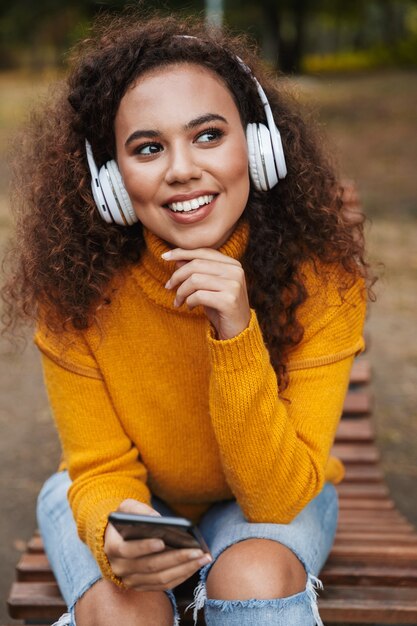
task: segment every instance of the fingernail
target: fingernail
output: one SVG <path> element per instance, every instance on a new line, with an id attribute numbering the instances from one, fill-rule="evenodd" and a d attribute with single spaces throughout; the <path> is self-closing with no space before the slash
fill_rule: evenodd
<path id="1" fill-rule="evenodd" d="M 171 282 L 172 281 L 168 280 L 165 285 L 166 290 L 167 289 L 170 289 L 171 285 Z"/>
<path id="2" fill-rule="evenodd" d="M 179 301 L 178 303 L 177 298 L 175 298 L 173 304 L 173 306 L 178 307 L 179 305 Z"/>
<path id="3" fill-rule="evenodd" d="M 205 556 L 200 559 L 199 559 L 198 563 L 202 566 L 203 566 L 211 562 L 212 562 L 212 557 L 208 554 L 205 555 Z"/>
<path id="4" fill-rule="evenodd" d="M 151 542 L 151 549 L 157 551 L 163 550 L 165 547 L 165 545 L 163 541 L 159 540 L 155 540 Z"/>
<path id="5" fill-rule="evenodd" d="M 195 559 L 199 557 L 202 557 L 203 553 L 202 550 L 194 550 L 190 552 L 189 557 L 191 559 Z"/>
<path id="6" fill-rule="evenodd" d="M 171 255 L 171 251 L 168 251 L 161 254 L 161 256 L 162 258 L 168 260 L 166 259 L 170 259 L 172 254 Z"/>

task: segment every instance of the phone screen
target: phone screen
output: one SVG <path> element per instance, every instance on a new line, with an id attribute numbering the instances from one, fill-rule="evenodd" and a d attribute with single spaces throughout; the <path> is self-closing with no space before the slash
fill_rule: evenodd
<path id="1" fill-rule="evenodd" d="M 168 548 L 197 548 L 201 549 L 205 552 L 210 552 L 199 530 L 188 520 L 184 518 L 148 516 L 114 512 L 109 515 L 109 521 L 116 529 L 125 540 L 156 538 L 162 539 Z"/>

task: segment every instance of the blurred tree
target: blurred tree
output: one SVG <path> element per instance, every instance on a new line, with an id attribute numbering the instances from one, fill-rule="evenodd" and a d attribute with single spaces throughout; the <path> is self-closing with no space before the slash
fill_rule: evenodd
<path id="1" fill-rule="evenodd" d="M 8 54 L 3 59 L 3 64 L 9 60 L 17 62 L 21 60 L 22 52 L 28 54 L 28 62 L 32 69 L 38 69 L 48 62 L 56 63 L 62 51 L 66 49 L 71 42 L 74 29 L 85 16 L 85 3 L 81 0 L 43 0 L 36 2 L 29 0 L 17 0 L 11 4 L 1 0 L 0 7 L 0 20 L 1 42 L 2 48 L 7 50 Z"/>
<path id="2" fill-rule="evenodd" d="M 135 6 L 127 0 L 15 0 L 0 0 L 0 68 L 5 68 L 26 62 L 33 71 L 50 64 L 62 64 L 65 53 L 74 41 L 78 39 L 96 14 L 101 11 L 117 12 L 128 6 Z M 204 12 L 204 0 L 154 0 L 150 3 L 140 0 L 135 5 L 150 9 L 157 9 L 162 12 L 177 11 Z"/>
<path id="3" fill-rule="evenodd" d="M 311 22 L 318 17 L 322 19 L 331 17 L 336 25 L 353 18 L 360 21 L 366 0 L 320 0 L 260 0 L 264 29 L 263 48 L 267 59 L 277 68 L 286 73 L 300 72 L 308 38 L 307 35 Z"/>
<path id="4" fill-rule="evenodd" d="M 260 4 L 262 11 L 265 38 L 263 48 L 267 57 L 277 69 L 279 68 L 286 73 L 291 72 L 299 72 L 300 70 L 305 38 L 305 31 L 306 21 L 310 11 L 314 9 L 315 0 L 299 0 L 278 2 L 274 0 L 261 0 Z"/>
<path id="5" fill-rule="evenodd" d="M 343 49 L 367 49 L 377 44 L 387 47 L 397 45 L 407 34 L 407 16 L 411 6 L 417 7 L 417 0 L 223 0 L 225 22 L 236 30 L 247 30 L 260 42 L 265 56 L 272 66 L 287 73 L 301 71 L 303 58 L 306 52 L 333 53 Z M 0 0 L 0 67 L 9 67 L 25 60 L 34 69 L 50 64 L 63 64 L 65 50 L 81 36 L 96 13 L 103 10 L 116 12 L 132 4 L 132 0 L 13 0 Z M 204 13 L 205 0 L 136 0 L 136 5 L 165 12 L 175 11 Z M 406 54 L 413 55 L 413 48 Z"/>

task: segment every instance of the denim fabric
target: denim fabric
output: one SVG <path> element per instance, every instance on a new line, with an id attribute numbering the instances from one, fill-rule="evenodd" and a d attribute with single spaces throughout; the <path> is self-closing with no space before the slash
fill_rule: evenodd
<path id="1" fill-rule="evenodd" d="M 289 524 L 247 523 L 238 504 L 234 501 L 221 502 L 212 506 L 202 519 L 199 526 L 213 557 L 213 562 L 200 570 L 200 583 L 195 591 L 195 599 L 192 605 L 195 618 L 198 610 L 204 607 L 206 626 L 247 626 L 257 624 L 276 626 L 322 626 L 316 603 L 316 589 L 321 587 L 320 581 L 316 578 L 325 562 L 333 543 L 337 522 L 338 505 L 336 489 L 328 482 L 317 497 Z M 221 553 L 231 545 L 249 538 L 263 538 L 277 541 L 290 548 L 303 564 L 307 574 L 306 590 L 289 597 L 266 600 L 228 601 L 208 599 L 205 588 L 208 572 Z M 64 598 L 70 610 L 69 626 L 75 626 L 74 607 L 77 601 L 102 575 L 90 551 L 78 537 L 76 528 L 66 496 L 70 481 L 66 472 L 61 472 L 48 479 L 40 493 L 38 501 L 38 521 L 47 554 Z M 163 515 L 172 515 L 171 509 L 155 497 L 151 505 Z M 174 626 L 179 623 L 173 592 L 167 592 L 174 607 L 175 620 Z"/>
<path id="2" fill-rule="evenodd" d="M 247 523 L 238 504 L 234 501 L 214 505 L 203 518 L 200 527 L 213 557 L 213 562 L 200 570 L 200 583 L 195 592 L 195 599 L 192 605 L 195 617 L 198 610 L 204 606 L 206 625 L 211 626 L 235 625 L 243 626 L 258 624 L 274 626 L 322 626 L 316 602 L 317 588 L 322 588 L 321 582 L 316 578 L 324 564 L 331 549 L 337 527 L 338 501 L 336 489 L 332 484 L 327 483 L 320 494 L 308 504 L 290 524 Z M 226 601 L 207 599 L 205 588 L 205 584 L 208 573 L 215 561 L 226 548 L 238 542 L 250 538 L 263 538 L 277 541 L 291 549 L 304 566 L 307 574 L 306 590 L 286 598 L 266 600 Z"/>
<path id="3" fill-rule="evenodd" d="M 51 476 L 45 483 L 38 497 L 37 511 L 38 525 L 43 539 L 45 550 L 63 597 L 68 607 L 69 613 L 62 617 L 62 625 L 76 626 L 74 609 L 77 601 L 94 583 L 101 579 L 102 575 L 97 563 L 88 547 L 79 538 L 75 522 L 67 498 L 67 492 L 71 482 L 67 472 L 60 472 Z M 170 509 L 160 500 L 154 499 L 151 505 L 163 515 L 172 515 Z M 174 610 L 174 626 L 178 626 L 179 620 L 175 597 L 171 591 L 166 591 Z"/>

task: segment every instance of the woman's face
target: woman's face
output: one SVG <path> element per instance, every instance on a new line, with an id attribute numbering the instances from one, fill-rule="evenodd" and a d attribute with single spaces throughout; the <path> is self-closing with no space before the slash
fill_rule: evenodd
<path id="1" fill-rule="evenodd" d="M 249 192 L 248 160 L 245 133 L 232 95 L 218 76 L 202 66 L 194 64 L 176 64 L 147 73 L 131 86 L 122 99 L 115 120 L 115 131 L 118 166 L 136 214 L 144 226 L 174 247 L 189 249 L 204 247 L 219 248 L 231 234 L 247 203 Z"/>

